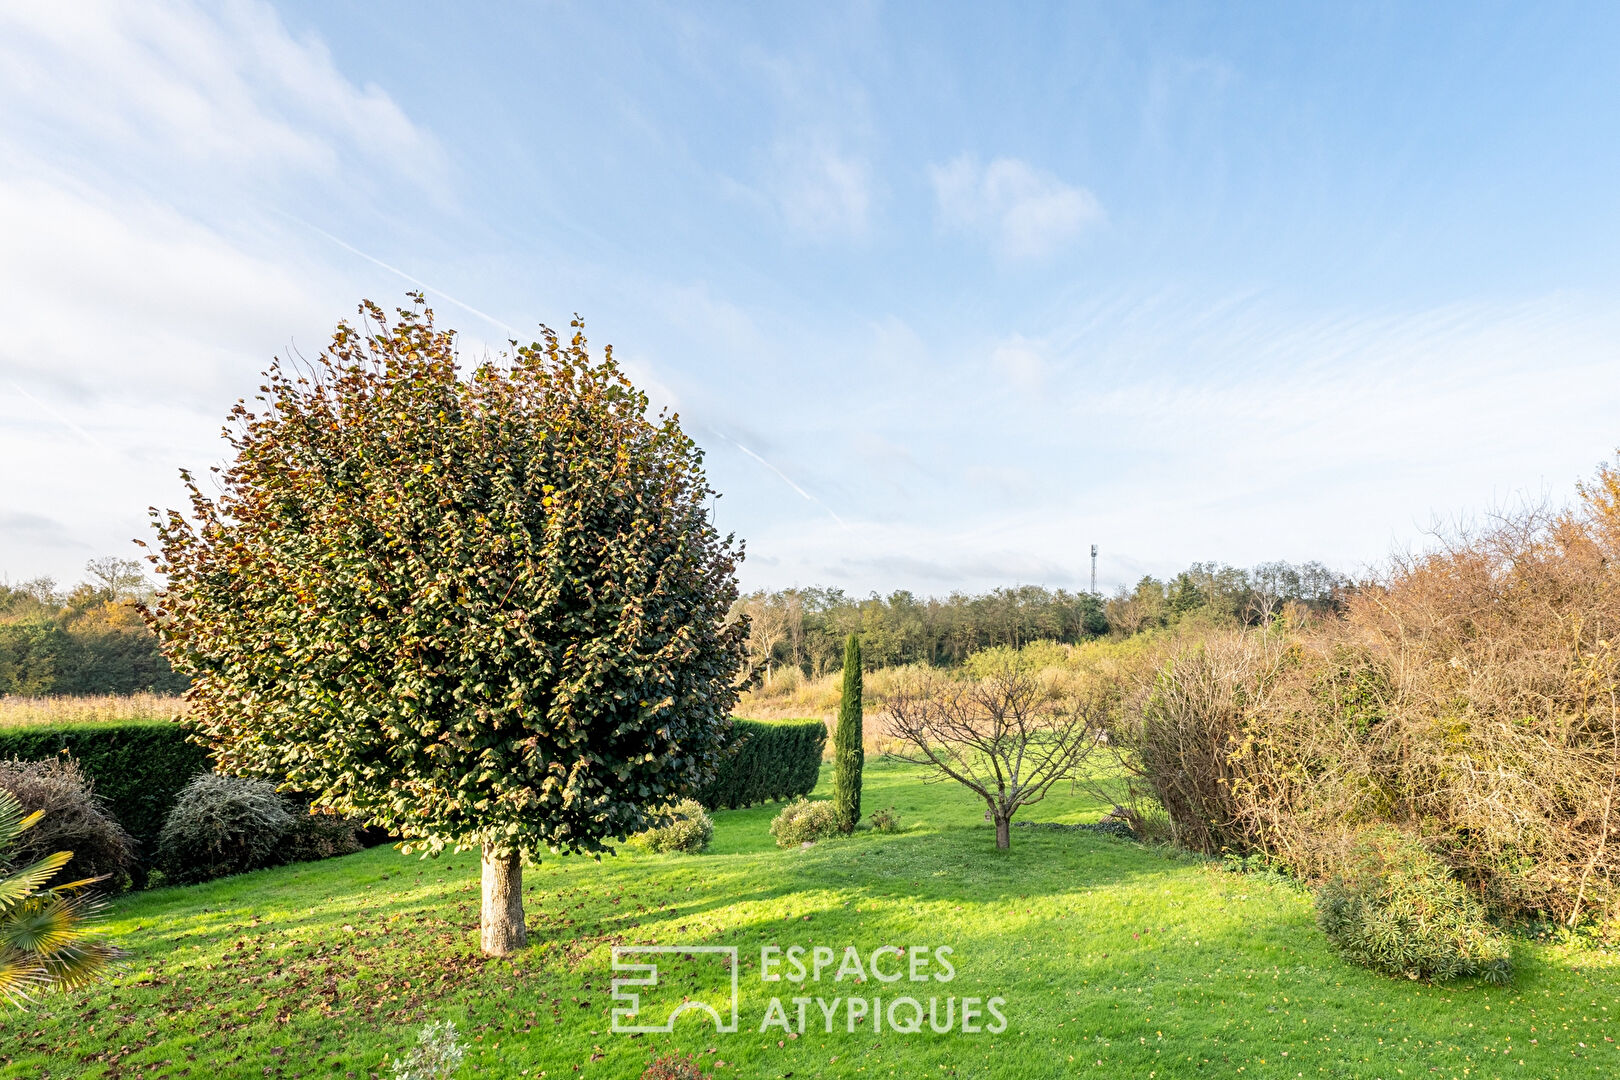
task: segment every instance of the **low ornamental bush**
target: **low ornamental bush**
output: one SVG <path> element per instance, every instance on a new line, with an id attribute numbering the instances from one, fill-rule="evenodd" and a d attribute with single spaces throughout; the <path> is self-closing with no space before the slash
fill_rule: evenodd
<path id="1" fill-rule="evenodd" d="M 722 759 L 714 779 L 697 793 L 696 798 L 709 809 L 739 808 L 806 795 L 816 786 L 827 735 L 825 724 L 819 720 L 792 720 L 773 722 L 734 719 L 722 748 Z"/>
<path id="2" fill-rule="evenodd" d="M 42 810 L 45 816 L 18 837 L 10 856 L 20 865 L 28 865 L 60 851 L 72 852 L 72 859 L 52 878 L 57 884 L 101 877 L 96 888 L 114 892 L 128 885 L 135 862 L 134 841 L 95 794 L 94 785 L 74 760 L 65 756 L 42 761 L 0 760 L 0 791 L 10 792 L 26 814 Z"/>
<path id="3" fill-rule="evenodd" d="M 711 1074 L 701 1071 L 696 1058 L 671 1055 L 665 1055 L 654 1059 L 641 1074 L 641 1080 L 711 1080 Z"/>
<path id="4" fill-rule="evenodd" d="M 160 720 L 134 721 L 115 723 L 53 724 L 0 729 L 0 757 L 36 761 L 56 758 L 66 752 L 90 781 L 110 814 L 137 843 L 135 854 L 143 865 L 153 860 L 162 826 L 180 790 L 196 776 L 212 767 L 208 750 L 187 741 L 192 729 L 182 723 Z M 137 867 L 137 878 L 144 876 Z"/>
<path id="5" fill-rule="evenodd" d="M 454 1022 L 445 1021 L 426 1024 L 418 1034 L 416 1046 L 393 1063 L 393 1080 L 447 1080 L 457 1072 L 464 1060 L 466 1048 L 459 1040 Z"/>
<path id="6" fill-rule="evenodd" d="M 801 797 L 787 805 L 770 824 L 770 831 L 779 847 L 787 848 L 816 841 L 840 833 L 838 813 L 834 803 L 824 800 L 811 800 Z"/>
<path id="7" fill-rule="evenodd" d="M 692 799 L 684 799 L 673 804 L 658 815 L 663 822 L 629 838 L 633 845 L 655 852 L 701 852 L 708 846 L 713 834 L 713 823 L 702 804 Z"/>
<path id="8" fill-rule="evenodd" d="M 295 820 L 273 784 L 266 781 L 207 773 L 197 777 L 182 790 L 160 833 L 157 856 L 158 867 L 170 882 L 193 883 L 264 867 L 282 861 L 280 847 L 283 838 L 294 828 Z"/>
<path id="9" fill-rule="evenodd" d="M 901 831 L 900 813 L 891 806 L 873 811 L 869 816 L 869 821 L 873 830 L 882 833 L 895 833 Z"/>
<path id="10" fill-rule="evenodd" d="M 1316 903 L 1319 926 L 1346 958 L 1383 973 L 1436 981 L 1475 976 L 1494 984 L 1507 984 L 1513 974 L 1508 944 L 1485 919 L 1483 910 L 1440 860 L 1415 839 L 1388 825 L 1365 829 L 1353 844 L 1342 870 L 1317 890 Z"/>
<path id="11" fill-rule="evenodd" d="M 359 824 L 353 819 L 325 812 L 311 812 L 308 803 L 300 799 L 283 797 L 293 822 L 279 844 L 277 862 L 292 862 L 313 861 L 355 853 L 364 849 Z"/>

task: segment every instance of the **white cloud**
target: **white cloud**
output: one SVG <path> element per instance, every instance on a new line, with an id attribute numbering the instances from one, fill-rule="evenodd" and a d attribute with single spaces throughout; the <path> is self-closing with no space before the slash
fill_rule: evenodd
<path id="1" fill-rule="evenodd" d="M 1085 188 L 1069 185 L 1050 173 L 1015 158 L 999 158 L 982 167 L 973 155 L 964 155 L 945 165 L 929 168 L 941 221 L 949 227 L 987 235 L 999 257 L 1011 260 L 1046 257 L 1071 242 L 1088 227 L 1103 221 L 1103 210 L 1094 195 Z"/>
<path id="2" fill-rule="evenodd" d="M 1017 334 L 996 347 L 991 354 L 991 367 L 998 379 L 1021 390 L 1034 390 L 1039 388 L 1045 380 L 1046 370 L 1046 361 L 1036 344 Z"/>
<path id="3" fill-rule="evenodd" d="M 842 151 L 829 140 L 813 139 L 778 142 L 774 155 L 775 178 L 774 189 L 783 218 L 794 230 L 816 239 L 859 238 L 866 234 L 873 199 L 870 169 L 864 158 Z"/>
<path id="4" fill-rule="evenodd" d="M 78 0 L 70 4 L 43 4 L 20 0 L 0 0 L 0 99 L 11 119 L 0 126 L 14 128 L 26 124 L 97 141 L 104 154 L 256 170 L 334 174 L 346 158 L 385 163 L 398 172 L 436 183 L 445 162 L 435 139 L 414 124 L 388 95 L 375 86 L 356 86 L 337 70 L 325 45 L 317 39 L 294 40 L 269 5 L 238 0 L 211 11 L 179 3 L 124 4 L 111 0 Z"/>
<path id="5" fill-rule="evenodd" d="M 750 550 L 775 561 L 743 566 L 749 587 L 834 582 L 857 591 L 983 589 L 1021 580 L 1083 588 L 1089 579 L 1089 543 L 1100 543 L 1099 584 L 1105 592 L 1148 573 L 1162 576 L 1203 558 L 1247 565 L 1270 559 L 1318 559 L 1354 573 L 1423 538 L 1431 522 L 1547 494 L 1557 503 L 1620 441 L 1613 418 L 1620 413 L 1620 316 L 1605 299 L 1571 294 L 1513 303 L 1479 301 L 1403 312 L 1295 308 L 1261 295 L 1209 301 L 1174 295 L 1104 296 L 1071 307 L 1038 334 L 956 354 L 942 343 L 935 377 L 906 396 L 886 389 L 872 410 L 845 418 L 833 412 L 780 437 L 785 451 L 824 446 L 823 473 L 866 478 L 840 493 L 852 534 L 785 511 L 749 526 Z M 1039 370 L 1038 394 L 986 394 L 987 354 L 1013 372 Z M 866 445 L 880 438 L 891 457 L 905 455 L 923 467 L 903 472 L 866 459 Z"/>
<path id="6" fill-rule="evenodd" d="M 0 573 L 75 578 L 89 554 L 132 554 L 131 538 L 146 534 L 146 505 L 179 503 L 178 467 L 204 468 L 224 455 L 219 428 L 233 400 L 251 393 L 273 355 L 318 350 L 359 295 L 398 296 L 403 282 L 359 261 L 329 265 L 334 249 L 279 215 L 402 181 L 413 190 L 442 183 L 443 161 L 436 142 L 379 89 L 347 81 L 320 40 L 291 37 L 270 6 L 239 1 L 211 9 L 171 3 L 41 5 L 0 0 L 0 283 L 8 335 L 0 345 L 0 459 L 21 467 L 0 469 Z"/>

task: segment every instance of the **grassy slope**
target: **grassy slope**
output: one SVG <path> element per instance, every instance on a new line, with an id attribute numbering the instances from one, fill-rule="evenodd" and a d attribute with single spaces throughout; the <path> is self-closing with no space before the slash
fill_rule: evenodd
<path id="1" fill-rule="evenodd" d="M 0 1076 L 388 1077 L 384 1056 L 410 1045 L 419 1022 L 448 1016 L 472 1039 L 464 1076 L 635 1077 L 653 1047 L 699 1051 L 721 1077 L 1390 1077 L 1600 1077 L 1620 1073 L 1620 1050 L 1608 1038 L 1610 1010 L 1620 1015 L 1620 965 L 1606 955 L 1518 944 L 1521 975 L 1513 988 L 1435 987 L 1380 977 L 1339 963 L 1314 929 L 1307 898 L 1285 887 L 1090 834 L 1016 829 L 1012 853 L 996 853 L 980 812 L 957 788 L 919 785 L 911 768 L 871 763 L 864 807 L 898 806 L 908 830 L 777 852 L 765 831 L 774 806 L 718 814 L 714 848 L 704 856 L 630 854 L 599 863 L 577 858 L 550 860 L 527 876 L 533 948 L 514 965 L 476 955 L 477 869 L 469 855 L 424 862 L 383 850 L 122 899 L 110 927 L 132 954 L 121 979 L 80 999 L 48 998 L 27 1015 L 0 1014 Z M 1002 1036 L 871 1033 L 824 1033 L 814 1005 L 808 1032 L 798 1039 L 757 1033 L 768 996 L 795 990 L 756 978 L 761 944 L 953 945 L 958 977 L 931 993 L 1004 997 L 1010 1025 Z M 741 945 L 744 1023 L 736 1035 L 683 1021 L 675 1037 L 610 1035 L 608 940 Z M 1034 809 L 1031 819 L 1088 820 L 1099 810 L 1082 797 L 1062 796 Z M 827 971 L 815 995 L 849 994 Z M 890 992 L 869 982 L 859 996 Z"/>

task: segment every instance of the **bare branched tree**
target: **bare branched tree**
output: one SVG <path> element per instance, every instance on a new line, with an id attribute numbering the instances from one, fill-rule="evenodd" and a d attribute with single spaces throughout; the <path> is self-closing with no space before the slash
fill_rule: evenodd
<path id="1" fill-rule="evenodd" d="M 769 686 L 773 675 L 778 647 L 789 639 L 789 621 L 781 596 L 758 592 L 742 598 L 736 604 L 737 609 L 747 614 L 750 621 L 747 642 L 747 649 L 751 670 L 756 673 L 763 670 L 765 686 Z"/>
<path id="2" fill-rule="evenodd" d="M 1011 660 L 984 678 L 971 682 L 933 673 L 919 673 L 889 699 L 890 731 L 910 746 L 896 758 L 933 769 L 932 781 L 955 780 L 983 798 L 996 828 L 996 847 L 1006 850 L 1010 845 L 1010 823 L 1019 809 L 1039 802 L 1057 782 L 1077 776 L 1097 744 L 1101 708 L 1097 699 L 1075 689 L 1049 690 L 1037 675 Z"/>

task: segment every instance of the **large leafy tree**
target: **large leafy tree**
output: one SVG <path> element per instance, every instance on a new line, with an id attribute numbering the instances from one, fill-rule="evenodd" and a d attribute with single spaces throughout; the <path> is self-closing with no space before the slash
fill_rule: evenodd
<path id="1" fill-rule="evenodd" d="M 745 659 L 746 621 L 728 621 L 741 547 L 711 528 L 701 452 L 668 413 L 649 419 L 647 398 L 626 379 L 609 350 L 592 360 L 578 319 L 568 343 L 544 327 L 541 341 L 461 373 L 452 339 L 418 296 L 393 319 L 366 302 L 359 327 L 343 322 L 320 357 L 297 365 L 274 363 L 253 405 L 239 401 L 226 434 L 235 453 L 209 495 L 187 474 L 191 514 L 153 512 L 167 584 L 148 614 L 173 665 L 192 679 L 190 715 L 225 771 L 276 777 L 328 807 L 397 831 L 410 849 L 479 848 L 483 861 L 482 947 L 499 955 L 523 946 L 521 860 L 540 851 L 594 852 L 647 826 L 653 809 L 708 779 L 736 696 L 735 677 Z"/>

